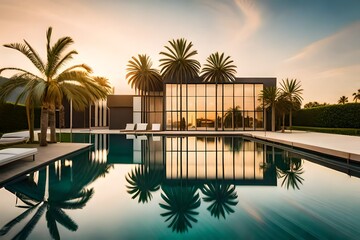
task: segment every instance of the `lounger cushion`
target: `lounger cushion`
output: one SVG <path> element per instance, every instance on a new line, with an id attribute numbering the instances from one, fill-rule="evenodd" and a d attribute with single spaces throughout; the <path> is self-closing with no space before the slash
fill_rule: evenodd
<path id="1" fill-rule="evenodd" d="M 135 130 L 140 131 L 146 131 L 147 129 L 147 125 L 149 124 L 145 123 L 138 123 L 137 125 L 137 129 Z"/>
<path id="2" fill-rule="evenodd" d="M 37 148 L 6 148 L 8 149 L 4 149 L 0 150 L 0 166 L 11 162 L 31 156 L 35 155 L 37 152 Z"/>

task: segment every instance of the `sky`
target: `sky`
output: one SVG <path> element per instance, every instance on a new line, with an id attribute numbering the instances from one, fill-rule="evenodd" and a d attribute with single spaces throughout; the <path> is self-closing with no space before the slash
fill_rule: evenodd
<path id="1" fill-rule="evenodd" d="M 347 96 L 351 102 L 353 93 L 360 89 L 360 0 L 180 0 L 11 0 L 0 0 L 0 45 L 27 40 L 45 60 L 46 40 L 46 29 L 53 27 L 53 41 L 64 36 L 71 36 L 75 42 L 69 49 L 75 49 L 78 53 L 70 65 L 85 63 L 91 66 L 95 75 L 106 77 L 115 88 L 115 94 L 133 94 L 134 92 L 126 82 L 126 66 L 131 57 L 146 53 L 152 59 L 153 67 L 159 69 L 160 52 L 165 50 L 165 47 L 171 39 L 184 38 L 193 43 L 194 48 L 199 53 L 194 57 L 203 65 L 210 54 L 218 51 L 230 56 L 237 68 L 237 77 L 277 77 L 278 84 L 285 78 L 296 79 L 302 83 L 304 103 L 312 101 L 335 103 L 342 96 Z M 29 60 L 14 50 L 0 46 L 0 67 L 19 67 L 37 73 Z M 9 77 L 13 72 L 4 72 L 2 76 Z"/>

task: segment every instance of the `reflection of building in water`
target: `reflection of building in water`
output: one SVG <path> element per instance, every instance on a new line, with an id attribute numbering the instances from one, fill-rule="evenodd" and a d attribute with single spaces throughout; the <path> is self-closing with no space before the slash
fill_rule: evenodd
<path id="1" fill-rule="evenodd" d="M 165 176 L 167 180 L 185 179 L 192 180 L 241 180 L 236 184 L 253 184 L 276 185 L 276 177 L 274 169 L 270 169 L 263 166 L 269 166 L 266 162 L 266 154 L 264 154 L 264 145 L 254 142 L 246 141 L 240 138 L 228 137 L 166 137 L 165 142 Z"/>
<path id="2" fill-rule="evenodd" d="M 104 134 L 95 134 L 90 138 L 94 146 L 93 152 L 92 150 L 91 153 L 91 158 L 89 158 L 93 161 L 102 162 L 107 162 L 107 156 L 109 151 L 108 140 L 108 136 L 110 135 Z"/>

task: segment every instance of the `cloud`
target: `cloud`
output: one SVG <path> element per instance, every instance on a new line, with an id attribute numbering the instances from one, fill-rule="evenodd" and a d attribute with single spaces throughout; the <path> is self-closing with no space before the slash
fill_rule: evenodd
<path id="1" fill-rule="evenodd" d="M 359 88 L 360 62 L 360 22 L 358 21 L 343 28 L 333 34 L 308 45 L 282 63 L 278 71 L 278 76 L 282 78 L 290 77 L 291 78 L 298 78 L 302 83 L 304 90 L 304 102 L 313 101 L 336 103 L 339 97 L 343 95 L 350 97 L 352 92 Z"/>
<path id="2" fill-rule="evenodd" d="M 285 63 L 291 64 L 306 63 L 313 64 L 311 63 L 315 62 L 319 65 L 337 65 L 346 64 L 360 59 L 360 21 L 358 21 L 325 38 L 319 40 L 315 42 L 310 44 L 291 57 L 285 60 Z"/>
<path id="3" fill-rule="evenodd" d="M 237 38 L 243 40 L 247 39 L 253 34 L 254 34 L 261 24 L 261 16 L 260 12 L 255 3 L 255 1 L 247 0 L 235 0 L 235 2 L 237 6 L 244 16 L 244 25 L 239 29 L 237 34 Z"/>

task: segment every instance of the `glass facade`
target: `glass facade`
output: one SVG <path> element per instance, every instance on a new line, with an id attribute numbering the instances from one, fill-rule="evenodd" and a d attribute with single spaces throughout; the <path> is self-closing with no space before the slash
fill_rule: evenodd
<path id="1" fill-rule="evenodd" d="M 153 94 L 155 95 L 144 97 L 138 96 L 133 98 L 133 122 L 136 123 L 140 123 L 144 122 L 149 124 L 156 123 L 162 123 L 163 117 L 163 108 L 164 110 L 163 103 L 163 97 L 159 92 L 157 95 Z M 167 105 L 166 108 L 168 107 Z"/>
<path id="2" fill-rule="evenodd" d="M 264 114 L 262 101 L 258 99 L 263 87 L 263 83 L 253 83 L 249 84 L 241 83 L 227 83 L 223 84 L 203 83 L 198 83 L 194 84 L 183 84 L 182 86 L 175 84 L 165 84 L 165 107 L 164 120 L 165 130 L 186 130 L 190 131 L 195 130 L 260 130 L 264 130 Z M 182 96 L 180 96 L 180 87 L 182 87 Z"/>

